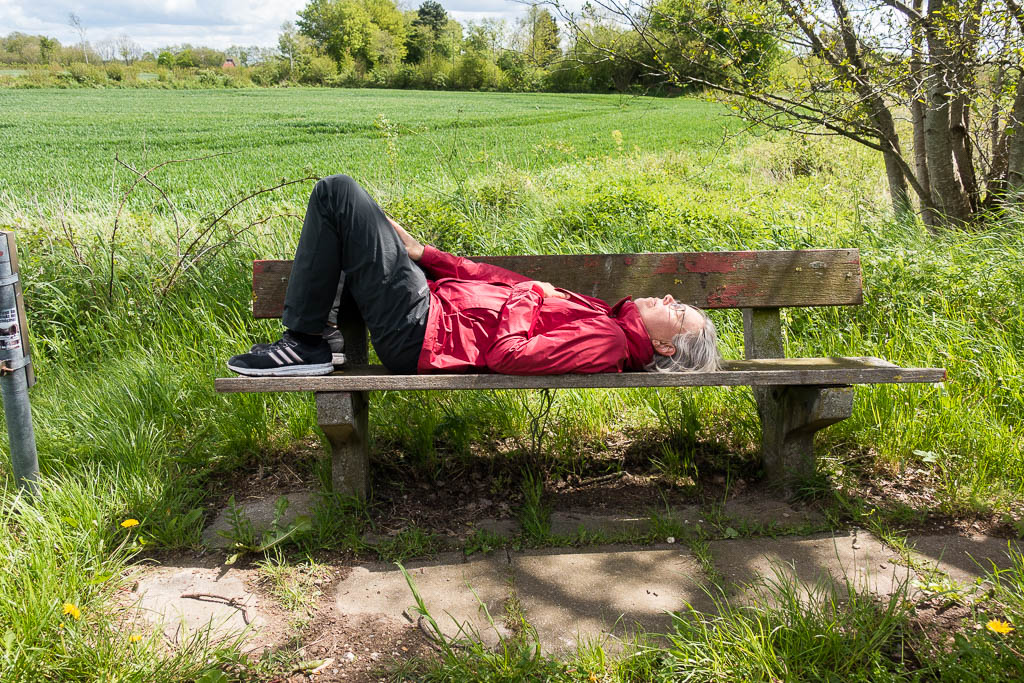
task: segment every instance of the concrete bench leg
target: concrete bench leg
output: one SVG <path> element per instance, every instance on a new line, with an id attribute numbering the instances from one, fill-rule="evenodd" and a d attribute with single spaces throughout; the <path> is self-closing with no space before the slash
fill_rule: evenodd
<path id="1" fill-rule="evenodd" d="M 330 393 L 316 393 L 318 424 L 325 434 L 332 448 L 332 482 L 334 492 L 365 499 L 368 494 L 369 475 L 368 454 L 368 392 L 334 392 Z"/>
<path id="2" fill-rule="evenodd" d="M 779 386 L 754 389 L 762 430 L 762 455 L 767 478 L 770 484 L 789 490 L 794 483 L 807 479 L 814 474 L 816 464 L 813 449 L 814 436 L 817 431 L 851 416 L 853 403 L 853 387 L 826 388 L 810 386 Z"/>

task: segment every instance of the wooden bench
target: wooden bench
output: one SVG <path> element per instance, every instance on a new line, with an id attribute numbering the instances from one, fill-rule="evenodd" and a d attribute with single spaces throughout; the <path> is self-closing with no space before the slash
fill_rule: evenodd
<path id="1" fill-rule="evenodd" d="M 854 384 L 937 382 L 945 380 L 944 368 L 901 368 L 878 358 L 850 357 L 785 359 L 779 312 L 782 307 L 858 305 L 863 303 L 859 253 L 856 249 L 824 250 L 475 257 L 531 277 L 614 303 L 628 294 L 635 297 L 673 295 L 677 300 L 707 309 L 740 308 L 743 316 L 745 360 L 728 360 L 721 372 L 693 374 L 645 372 L 522 377 L 492 374 L 393 375 L 381 366 L 367 365 L 367 333 L 352 300 L 343 300 L 339 317 L 349 364 L 328 376 L 275 378 L 228 377 L 214 380 L 219 392 L 314 391 L 319 423 L 331 445 L 334 490 L 365 497 L 368 487 L 368 396 L 371 391 L 418 390 L 749 386 L 753 389 L 762 428 L 762 456 L 768 480 L 784 488 L 814 473 L 813 438 L 816 431 L 851 416 Z M 291 261 L 254 261 L 253 313 L 256 318 L 280 318 Z"/>

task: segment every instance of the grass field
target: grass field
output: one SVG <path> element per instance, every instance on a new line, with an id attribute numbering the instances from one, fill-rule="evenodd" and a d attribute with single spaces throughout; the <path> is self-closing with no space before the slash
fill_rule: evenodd
<path id="1" fill-rule="evenodd" d="M 207 499 L 221 494 L 221 482 L 317 435 L 311 396 L 216 396 L 211 387 L 227 356 L 274 333 L 274 325 L 249 319 L 249 263 L 253 257 L 291 257 L 311 180 L 257 195 L 216 223 L 191 252 L 188 248 L 221 211 L 252 192 L 306 176 L 345 172 L 361 180 L 410 229 L 443 248 L 462 253 L 529 253 L 852 247 L 862 249 L 866 305 L 857 309 L 787 311 L 785 318 L 788 355 L 877 355 L 904 365 L 947 367 L 951 380 L 944 386 L 859 387 L 853 417 L 824 433 L 819 449 L 829 489 L 922 467 L 929 475 L 931 502 L 922 509 L 892 509 L 895 520 L 929 515 L 987 516 L 1024 532 L 1020 508 L 1024 496 L 1024 375 L 1019 352 L 1024 348 L 1024 217 L 1010 214 L 975 231 L 930 237 L 919 226 L 887 218 L 882 165 L 871 154 L 831 140 L 804 142 L 778 135 L 754 136 L 719 105 L 694 99 L 302 89 L 237 91 L 0 91 L 0 223 L 17 230 L 39 385 L 31 391 L 46 503 L 30 509 L 16 500 L 6 459 L 0 547 L 0 632 L 14 633 L 0 666 L 0 679 L 32 670 L 51 678 L 87 678 L 94 670 L 120 677 L 188 678 L 204 668 L 203 657 L 168 659 L 153 642 L 127 653 L 116 648 L 116 615 L 109 602 L 140 544 L 161 549 L 196 545 Z M 704 472 L 751 472 L 758 427 L 748 391 L 711 389 L 696 391 L 559 391 L 543 460 L 545 473 L 579 468 L 580 444 L 591 447 L 628 428 L 662 435 L 667 446 L 687 418 L 696 419 L 698 441 L 726 443 L 734 457 L 690 463 Z M 537 395 L 474 392 L 425 398 L 414 394 L 376 396 L 371 428 L 375 444 L 406 453 L 406 464 L 430 472 L 467 455 L 470 445 L 529 440 L 528 406 L 537 407 Z M 739 314 L 716 314 L 727 357 L 742 355 Z M 73 637 L 56 626 L 63 602 L 82 606 L 90 628 Z M 303 541 L 305 548 L 340 547 L 347 541 L 321 530 Z M 135 175 L 114 158 L 140 170 L 174 160 L 126 195 Z M 135 532 L 118 526 L 128 517 L 143 521 Z M 671 416 L 658 408 L 666 400 L 677 407 Z M 216 245 L 189 266 L 188 257 Z"/>

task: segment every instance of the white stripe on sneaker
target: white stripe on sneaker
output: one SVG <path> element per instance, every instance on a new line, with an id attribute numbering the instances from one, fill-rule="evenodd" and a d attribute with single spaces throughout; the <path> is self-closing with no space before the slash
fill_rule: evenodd
<path id="1" fill-rule="evenodd" d="M 269 355 L 271 359 L 275 361 L 279 366 L 287 364 L 288 360 L 280 353 L 280 351 L 275 349 L 275 350 L 270 351 Z"/>
<path id="2" fill-rule="evenodd" d="M 289 347 L 285 347 L 282 352 L 287 352 L 294 360 L 295 362 L 300 363 L 304 363 L 303 358 L 296 353 L 293 348 Z"/>

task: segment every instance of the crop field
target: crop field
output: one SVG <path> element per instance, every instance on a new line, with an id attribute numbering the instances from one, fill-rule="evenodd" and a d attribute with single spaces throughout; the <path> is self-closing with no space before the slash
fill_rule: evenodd
<path id="1" fill-rule="evenodd" d="M 312 396 L 216 395 L 212 387 L 228 356 L 277 334 L 276 323 L 250 320 L 251 259 L 292 257 L 312 179 L 343 171 L 361 181 L 410 231 L 442 248 L 461 254 L 615 252 L 860 247 L 865 279 L 865 306 L 848 309 L 786 311 L 784 321 L 788 356 L 875 355 L 906 366 L 945 366 L 951 380 L 944 385 L 857 387 L 854 417 L 821 433 L 822 482 L 808 496 L 914 475 L 927 492 L 916 504 L 881 511 L 896 522 L 920 522 L 932 515 L 987 519 L 1024 533 L 1024 278 L 1024 216 L 1009 214 L 971 231 L 935 235 L 889 214 L 882 162 L 874 154 L 830 138 L 806 140 L 746 128 L 724 105 L 696 98 L 662 99 L 620 96 L 296 89 L 221 91 L 0 91 L 0 226 L 17 232 L 38 384 L 31 393 L 46 505 L 26 518 L 2 454 L 4 529 L 21 523 L 31 533 L 0 532 L 0 632 L 16 633 L 0 663 L 0 679 L 30 670 L 45 678 L 195 676 L 211 653 L 169 660 L 154 642 L 128 654 L 116 646 L 117 612 L 109 606 L 136 553 L 195 547 L 212 501 L 224 499 L 232 481 L 274 457 L 317 451 L 320 442 Z M 611 448 L 618 435 L 646 434 L 661 455 L 656 474 L 691 483 L 709 475 L 757 477 L 755 454 L 759 426 L 748 389 L 558 391 L 533 463 L 545 477 L 586 471 L 586 453 Z M 370 419 L 375 456 L 431 477 L 483 450 L 497 458 L 530 442 L 543 397 L 537 392 L 412 393 L 375 395 Z M 89 637 L 58 632 L 53 613 L 70 601 L 93 614 Z M 726 357 L 742 356 L 742 328 L 737 312 L 715 313 Z M 350 550 L 348 536 L 316 527 L 294 543 L 303 550 Z M 857 522 L 875 513 L 874 503 L 850 498 L 845 509 Z M 118 523 L 128 517 L 142 521 L 130 537 Z M 315 475 L 326 480 L 324 462 L 313 458 Z"/>
<path id="2" fill-rule="evenodd" d="M 551 168 L 572 159 L 600 158 L 618 150 L 612 130 L 620 130 L 622 151 L 654 152 L 718 145 L 726 131 L 740 127 L 736 122 L 708 115 L 718 108 L 702 102 L 585 95 L 519 95 L 400 91 L 322 90 L 302 89 L 231 92 L 133 93 L 0 91 L 0 142 L 6 152 L 0 166 L 5 190 L 25 197 L 59 185 L 70 186 L 79 202 L 109 201 L 114 156 L 138 164 L 227 153 L 206 163 L 169 169 L 161 178 L 167 191 L 186 192 L 225 184 L 245 187 L 300 173 L 309 166 L 323 173 L 342 171 L 363 177 L 389 178 L 389 147 L 400 146 L 400 179 L 409 186 L 430 186 L 454 164 L 470 175 L 484 174 L 502 166 L 530 172 Z M 677 125 L 681 115 L 688 125 Z"/>

